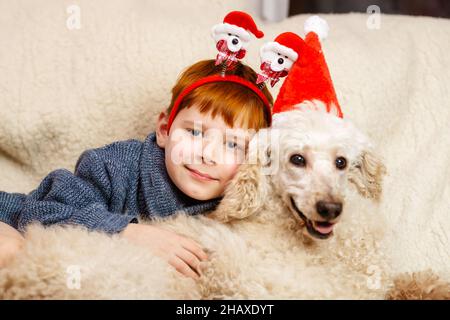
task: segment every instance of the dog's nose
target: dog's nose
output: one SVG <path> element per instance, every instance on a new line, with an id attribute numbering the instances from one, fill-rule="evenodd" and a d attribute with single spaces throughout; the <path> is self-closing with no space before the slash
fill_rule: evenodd
<path id="1" fill-rule="evenodd" d="M 234 45 L 237 45 L 239 42 L 240 41 L 236 38 L 235 37 L 232 41 L 233 46 Z"/>
<path id="2" fill-rule="evenodd" d="M 318 201 L 316 204 L 316 209 L 319 215 L 324 218 L 328 220 L 331 220 L 336 218 L 341 214 L 342 210 L 342 203 L 338 202 L 334 202 Z"/>

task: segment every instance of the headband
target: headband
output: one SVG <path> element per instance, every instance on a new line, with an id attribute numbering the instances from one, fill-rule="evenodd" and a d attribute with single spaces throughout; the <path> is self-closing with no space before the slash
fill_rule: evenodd
<path id="1" fill-rule="evenodd" d="M 271 105 L 267 98 L 257 86 L 249 81 L 241 77 L 234 75 L 213 75 L 202 78 L 193 83 L 183 90 L 178 96 L 174 103 L 169 116 L 168 123 L 168 133 L 180 106 L 184 98 L 195 89 L 203 85 L 210 83 L 223 82 L 227 82 L 236 83 L 245 87 L 246 87 L 252 91 L 260 98 L 264 105 L 265 119 L 270 127 L 272 119 L 271 114 Z"/>
<path id="2" fill-rule="evenodd" d="M 261 55 L 262 63 L 260 69 L 263 71 L 257 75 L 256 84 L 236 75 L 226 75 L 226 70 L 234 70 L 239 60 L 245 57 L 252 35 L 257 38 L 261 38 L 264 34 L 256 25 L 253 19 L 249 14 L 239 11 L 232 11 L 226 15 L 222 23 L 213 26 L 211 33 L 216 45 L 218 51 L 215 61 L 216 66 L 221 65 L 222 69 L 221 74 L 204 77 L 191 84 L 180 93 L 173 104 L 168 121 L 168 133 L 184 98 L 195 89 L 205 84 L 219 82 L 227 82 L 236 83 L 245 87 L 252 91 L 260 98 L 264 105 L 264 111 L 266 122 L 270 126 L 272 121 L 271 110 L 271 105 L 262 91 L 264 87 L 264 82 L 270 80 L 272 88 L 279 79 L 286 76 L 293 63 L 297 58 L 298 47 L 294 46 L 292 50 L 291 48 L 296 39 L 292 39 L 292 35 L 283 35 L 279 40 L 280 44 L 274 47 L 275 42 L 271 42 L 271 47 L 261 51 Z"/>

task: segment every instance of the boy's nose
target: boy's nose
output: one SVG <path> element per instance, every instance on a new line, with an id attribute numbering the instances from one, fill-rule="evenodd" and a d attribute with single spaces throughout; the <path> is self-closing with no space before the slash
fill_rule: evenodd
<path id="1" fill-rule="evenodd" d="M 213 165 L 216 164 L 215 160 L 208 156 L 203 155 L 202 159 L 205 164 Z"/>
<path id="2" fill-rule="evenodd" d="M 208 164 L 213 165 L 217 163 L 217 151 L 214 142 L 208 142 L 203 149 L 202 155 L 202 159 L 204 163 Z"/>

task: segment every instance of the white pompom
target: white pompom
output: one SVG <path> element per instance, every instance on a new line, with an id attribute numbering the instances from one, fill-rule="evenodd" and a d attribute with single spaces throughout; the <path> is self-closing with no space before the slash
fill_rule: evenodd
<path id="1" fill-rule="evenodd" d="M 329 30 L 329 26 L 327 22 L 323 19 L 316 15 L 310 17 L 305 21 L 304 26 L 305 34 L 308 34 L 309 32 L 313 32 L 317 34 L 320 40 L 321 40 L 325 39 L 328 35 Z"/>

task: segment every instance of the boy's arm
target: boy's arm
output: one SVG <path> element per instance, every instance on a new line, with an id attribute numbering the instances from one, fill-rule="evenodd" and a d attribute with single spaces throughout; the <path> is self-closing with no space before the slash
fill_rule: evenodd
<path id="1" fill-rule="evenodd" d="M 26 194 L 16 193 L 9 193 L 0 191 L 0 223 L 2 222 L 11 226 L 14 226 L 14 222 L 17 221 L 17 216 L 20 212 L 23 206 L 24 201 L 27 197 Z"/>
<path id="2" fill-rule="evenodd" d="M 110 169 L 105 161 L 99 158 L 95 150 L 88 150 L 82 154 L 77 163 L 74 174 L 65 169 L 61 169 L 51 172 L 41 183 L 38 188 L 29 194 L 23 202 L 23 207 L 12 225 L 23 232 L 27 225 L 36 220 L 44 225 L 59 224 L 72 224 L 85 226 L 89 229 L 103 231 L 109 233 L 121 232 L 130 222 L 137 221 L 136 216 L 128 215 L 117 212 L 108 211 L 109 202 L 111 198 L 113 187 L 116 192 L 126 192 L 126 187 L 121 185 L 112 186 L 112 179 Z"/>

